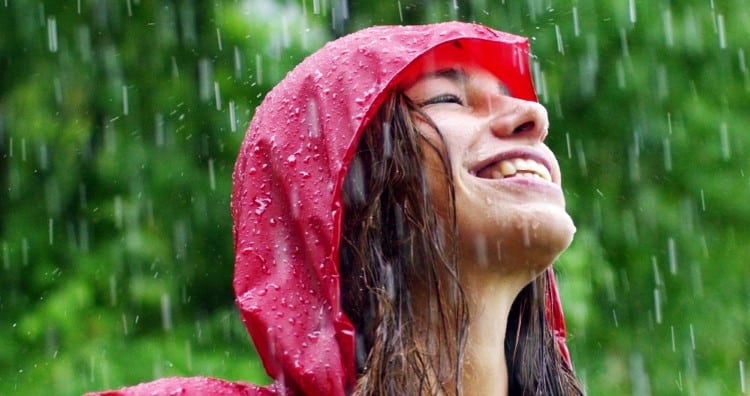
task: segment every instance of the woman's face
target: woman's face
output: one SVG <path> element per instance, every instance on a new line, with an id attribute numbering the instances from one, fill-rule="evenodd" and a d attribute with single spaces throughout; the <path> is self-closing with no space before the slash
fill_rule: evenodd
<path id="1" fill-rule="evenodd" d="M 437 209 L 441 214 L 449 214 L 448 190 L 440 156 L 446 156 L 450 161 L 456 196 L 456 210 L 461 258 L 485 266 L 502 260 L 501 270 L 516 265 L 537 271 L 548 266 L 570 243 L 575 230 L 572 220 L 566 212 L 559 166 L 552 152 L 543 142 L 549 130 L 546 109 L 538 103 L 510 97 L 501 80 L 479 66 L 446 62 L 428 70 L 404 92 L 435 124 L 443 137 L 444 143 L 436 131 L 418 115 L 414 116 L 424 138 L 443 152 L 437 152 L 424 143 L 426 177 Z"/>

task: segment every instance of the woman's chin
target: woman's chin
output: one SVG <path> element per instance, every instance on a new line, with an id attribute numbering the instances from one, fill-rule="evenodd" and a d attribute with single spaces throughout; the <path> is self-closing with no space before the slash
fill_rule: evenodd
<path id="1" fill-rule="evenodd" d="M 528 271 L 532 273 L 538 273 L 550 266 L 571 243 L 576 230 L 574 223 L 568 214 L 563 210 L 552 208 L 527 208 L 527 210 L 513 213 L 503 217 L 489 221 L 475 222 L 467 224 L 459 220 L 459 229 L 462 261 L 475 261 L 478 266 L 503 272 Z"/>

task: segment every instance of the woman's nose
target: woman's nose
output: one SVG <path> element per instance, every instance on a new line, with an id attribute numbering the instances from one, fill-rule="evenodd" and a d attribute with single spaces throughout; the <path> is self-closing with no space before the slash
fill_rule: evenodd
<path id="1" fill-rule="evenodd" d="M 491 115 L 490 124 L 490 129 L 494 136 L 505 138 L 510 137 L 522 137 L 528 139 L 542 141 L 546 138 L 549 124 L 547 112 L 544 106 L 536 102 L 528 101 L 515 98 L 504 97 L 508 102 L 502 106 L 498 106 L 498 111 Z"/>

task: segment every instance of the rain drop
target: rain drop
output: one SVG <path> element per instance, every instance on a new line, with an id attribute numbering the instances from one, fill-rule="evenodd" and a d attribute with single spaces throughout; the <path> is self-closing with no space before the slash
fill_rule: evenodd
<path id="1" fill-rule="evenodd" d="M 171 330 L 173 325 L 172 322 L 172 316 L 171 301 L 170 297 L 166 292 L 161 295 L 160 307 L 161 305 L 161 310 L 162 328 L 166 331 Z"/>
<path id="2" fill-rule="evenodd" d="M 729 160 L 731 157 L 731 152 L 729 134 L 728 127 L 726 122 L 722 122 L 720 126 L 720 132 L 721 146 L 722 158 L 725 160 Z"/>
<path id="3" fill-rule="evenodd" d="M 200 58 L 198 66 L 199 72 L 199 96 L 202 101 L 208 101 L 210 97 L 210 81 L 212 81 L 211 74 L 212 74 L 211 65 L 208 59 L 204 58 Z"/>
<path id="4" fill-rule="evenodd" d="M 670 273 L 673 275 L 677 274 L 677 254 L 676 249 L 675 242 L 673 238 L 668 238 L 668 251 L 669 261 Z"/>
<path id="5" fill-rule="evenodd" d="M 209 183 L 211 191 L 215 191 L 216 187 L 215 175 L 214 166 L 214 161 L 211 157 L 208 161 Z"/>
<path id="6" fill-rule="evenodd" d="M 739 362 L 740 380 L 741 393 L 745 394 L 746 393 L 745 374 L 744 363 L 741 359 Z"/>
<path id="7" fill-rule="evenodd" d="M 717 17 L 716 23 L 719 37 L 719 46 L 722 50 L 727 48 L 726 40 L 726 36 L 724 22 L 724 17 L 722 14 L 718 14 Z"/>
<path id="8" fill-rule="evenodd" d="M 674 47 L 674 37 L 673 22 L 671 8 L 668 7 L 664 10 L 663 15 L 663 21 L 665 33 L 665 40 L 667 47 Z"/>
<path id="9" fill-rule="evenodd" d="M 576 156 L 578 160 L 579 169 L 581 170 L 581 174 L 584 176 L 588 175 L 586 156 L 584 150 L 582 141 L 578 138 L 575 142 Z"/>
<path id="10" fill-rule="evenodd" d="M 125 115 L 129 115 L 129 110 L 128 91 L 127 86 L 123 85 L 122 88 L 123 114 Z"/>
<path id="11" fill-rule="evenodd" d="M 155 113 L 155 143 L 157 147 L 164 146 L 165 142 L 164 118 L 162 113 Z"/>
<path id="12" fill-rule="evenodd" d="M 661 299 L 661 295 L 659 289 L 654 288 L 653 292 L 655 311 L 655 319 L 657 324 L 661 324 L 662 320 Z"/>
<path id="13" fill-rule="evenodd" d="M 112 274 L 109 278 L 109 287 L 110 303 L 113 307 L 117 305 L 117 280 L 114 274 Z"/>
<path id="14" fill-rule="evenodd" d="M 672 352 L 676 352 L 676 344 L 674 326 L 672 325 L 670 325 L 671 341 L 671 346 Z"/>
<path id="15" fill-rule="evenodd" d="M 256 67 L 256 80 L 257 84 L 263 84 L 262 63 L 260 54 L 256 53 L 255 57 Z"/>
<path id="16" fill-rule="evenodd" d="M 119 194 L 114 197 L 114 215 L 115 225 L 118 229 L 122 228 L 123 220 L 123 207 L 122 198 Z"/>
<path id="17" fill-rule="evenodd" d="M 24 267 L 28 266 L 29 262 L 29 258 L 30 248 L 29 242 L 27 238 L 23 238 L 22 241 L 21 251 L 22 255 L 22 266 Z"/>
<path id="18" fill-rule="evenodd" d="M 60 81 L 59 78 L 55 77 L 53 81 L 54 91 L 55 100 L 58 105 L 62 104 L 63 96 L 62 90 L 62 86 Z"/>
<path id="19" fill-rule="evenodd" d="M 9 249 L 6 241 L 2 243 L 3 269 L 8 270 L 10 269 L 10 264 Z"/>
<path id="20" fill-rule="evenodd" d="M 690 325 L 689 323 L 689 328 L 691 343 L 692 350 L 694 350 L 696 349 L 695 338 L 694 328 L 692 322 Z"/>
<path id="21" fill-rule="evenodd" d="M 26 140 L 27 139 L 23 138 L 21 140 L 21 156 L 22 162 L 26 162 L 27 156 L 26 144 Z"/>
<path id="22" fill-rule="evenodd" d="M 50 218 L 48 220 L 48 235 L 49 245 L 53 245 L 54 241 L 54 219 Z"/>
<path id="23" fill-rule="evenodd" d="M 237 128 L 237 122 L 235 104 L 234 100 L 230 100 L 229 103 L 230 128 L 231 132 L 236 132 Z"/>
<path id="24" fill-rule="evenodd" d="M 218 82 L 214 81 L 214 90 L 215 104 L 216 110 L 221 110 L 222 106 L 221 100 L 220 89 Z"/>
<path id="25" fill-rule="evenodd" d="M 48 41 L 49 50 L 54 53 L 58 51 L 58 39 L 56 17 L 54 16 L 49 16 L 47 19 Z"/>
<path id="26" fill-rule="evenodd" d="M 636 9 L 635 0 L 629 0 L 629 14 L 630 22 L 634 24 L 637 20 Z"/>
<path id="27" fill-rule="evenodd" d="M 672 170 L 672 165 L 671 144 L 671 140 L 668 138 L 664 138 L 663 142 L 664 167 L 667 172 L 671 172 Z"/>
<path id="28" fill-rule="evenodd" d="M 242 72 L 241 64 L 242 66 L 240 51 L 238 46 L 234 46 L 233 49 L 233 57 L 234 61 L 233 63 L 234 67 L 234 71 L 235 77 L 240 78 L 242 75 L 241 70 Z"/>
<path id="29" fill-rule="evenodd" d="M 555 23 L 554 28 L 555 26 L 555 32 L 557 45 L 557 49 L 560 54 L 565 55 L 563 40 L 559 25 Z"/>

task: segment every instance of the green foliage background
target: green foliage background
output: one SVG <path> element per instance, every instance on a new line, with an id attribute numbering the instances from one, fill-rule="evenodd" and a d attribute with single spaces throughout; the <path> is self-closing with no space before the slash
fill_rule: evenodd
<path id="1" fill-rule="evenodd" d="M 457 19 L 482 23 L 532 38 L 537 89 L 554 125 L 549 141 L 563 166 L 568 206 L 579 228 L 575 242 L 558 263 L 575 368 L 590 394 L 676 395 L 737 394 L 745 392 L 750 330 L 750 260 L 749 97 L 750 10 L 744 0 L 539 0 L 517 1 L 211 0 L 104 0 L 44 1 L 3 0 L 0 4 L 0 337 L 0 394 L 79 394 L 88 390 L 115 388 L 169 375 L 204 375 L 263 383 L 268 382 L 234 309 L 231 279 L 233 261 L 229 199 L 233 163 L 246 125 L 264 94 L 302 58 L 336 36 L 374 24 L 422 23 Z"/>

